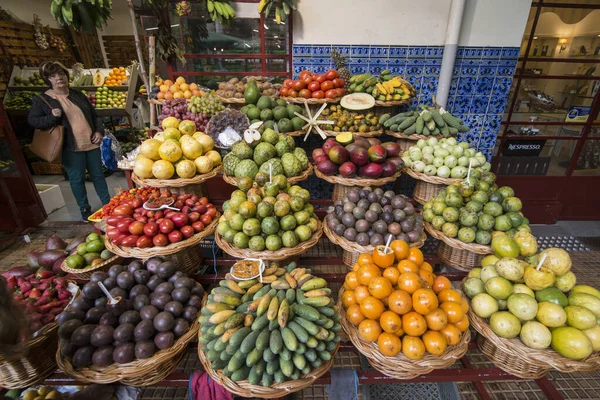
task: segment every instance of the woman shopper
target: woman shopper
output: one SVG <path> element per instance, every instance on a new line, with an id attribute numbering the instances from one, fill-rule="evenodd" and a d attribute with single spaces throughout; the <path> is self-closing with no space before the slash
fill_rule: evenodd
<path id="1" fill-rule="evenodd" d="M 81 91 L 69 87 L 69 72 L 60 62 L 45 62 L 40 65 L 39 70 L 40 75 L 45 82 L 51 86 L 49 90 L 32 99 L 32 104 L 28 117 L 28 121 L 31 126 L 38 129 L 48 129 L 61 124 L 64 128 L 64 141 L 62 153 L 62 163 L 67 172 L 72 192 L 80 209 L 82 218 L 85 222 L 91 214 L 91 208 L 88 201 L 85 183 L 86 169 L 89 173 L 96 192 L 103 204 L 107 204 L 110 198 L 102 167 L 100 145 L 102 138 L 101 131 L 101 124 L 95 110 L 86 96 Z"/>

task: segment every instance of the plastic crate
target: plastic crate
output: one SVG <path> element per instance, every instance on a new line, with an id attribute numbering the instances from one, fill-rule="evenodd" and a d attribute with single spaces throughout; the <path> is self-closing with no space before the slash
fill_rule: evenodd
<path id="1" fill-rule="evenodd" d="M 363 385 L 363 399 L 366 400 L 460 400 L 460 396 L 456 384 L 452 382 L 439 382 L 437 383 L 421 383 L 399 384 L 385 384 Z"/>

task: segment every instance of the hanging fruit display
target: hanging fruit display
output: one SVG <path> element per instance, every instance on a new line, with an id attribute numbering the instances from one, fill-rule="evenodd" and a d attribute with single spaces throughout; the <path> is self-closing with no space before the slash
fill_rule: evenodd
<path id="1" fill-rule="evenodd" d="M 35 42 L 38 47 L 42 49 L 48 49 L 49 44 L 48 43 L 46 36 L 43 32 L 43 26 L 40 17 L 36 14 L 33 15 L 34 34 Z"/>
<path id="2" fill-rule="evenodd" d="M 268 16 L 274 5 L 275 7 L 275 20 L 277 24 L 281 24 L 281 22 L 286 20 L 287 16 L 291 13 L 291 11 L 297 9 L 297 0 L 261 0 L 258 6 L 259 13 L 263 13 L 265 17 Z"/>
<path id="3" fill-rule="evenodd" d="M 106 25 L 107 18 L 111 18 L 112 0 L 105 1 L 99 0 L 73 1 L 75 0 L 53 0 L 51 4 L 51 14 L 62 26 L 70 26 L 79 31 L 83 30 L 89 32 L 95 32 L 96 28 L 102 29 L 102 25 Z"/>
<path id="4" fill-rule="evenodd" d="M 60 52 L 64 52 L 67 48 L 67 46 L 63 40 L 63 39 L 50 33 L 49 39 L 49 43 L 50 47 L 57 49 Z"/>
<path id="5" fill-rule="evenodd" d="M 188 1 L 181 1 L 177 3 L 175 7 L 176 15 L 180 17 L 188 15 L 190 15 L 192 11 L 191 8 L 191 3 Z"/>
<path id="6" fill-rule="evenodd" d="M 218 20 L 222 23 L 232 20 L 235 16 L 235 11 L 230 5 L 228 0 L 220 1 L 222 0 L 207 0 L 207 9 L 210 17 L 212 21 Z"/>

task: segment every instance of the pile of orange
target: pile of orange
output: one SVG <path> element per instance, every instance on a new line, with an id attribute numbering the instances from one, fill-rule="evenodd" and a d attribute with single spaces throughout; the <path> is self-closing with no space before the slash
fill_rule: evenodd
<path id="1" fill-rule="evenodd" d="M 372 254 L 361 254 L 353 268 L 345 277 L 344 290 L 341 301 L 346 311 L 347 321 L 357 327 L 359 336 L 366 341 L 377 343 L 379 351 L 385 356 L 393 357 L 401 352 L 409 359 L 418 360 L 424 357 L 427 352 L 433 355 L 440 356 L 445 352 L 447 347 L 458 344 L 462 335 L 470 325 L 467 317 L 468 301 L 452 285 L 446 277 L 433 275 L 431 264 L 424 262 L 423 253 L 418 249 L 409 247 L 405 241 L 395 240 L 385 252 L 385 246 L 377 246 Z"/>
<path id="2" fill-rule="evenodd" d="M 173 83 L 171 80 L 163 80 L 161 79 L 157 80 L 155 84 L 158 86 L 160 91 L 156 94 L 158 99 L 173 99 L 182 98 L 189 99 L 193 96 L 201 96 L 203 92 L 198 89 L 198 85 L 195 83 L 188 84 L 183 77 L 179 76 Z"/>
<path id="3" fill-rule="evenodd" d="M 128 78 L 126 74 L 126 69 L 123 67 L 114 67 L 109 73 L 105 80 L 104 85 L 107 86 L 116 86 L 127 85 L 128 82 Z"/>

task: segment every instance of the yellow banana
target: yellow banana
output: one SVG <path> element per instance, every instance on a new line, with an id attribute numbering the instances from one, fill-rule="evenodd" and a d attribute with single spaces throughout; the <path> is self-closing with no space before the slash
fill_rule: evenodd
<path id="1" fill-rule="evenodd" d="M 277 6 L 276 9 L 276 23 L 279 24 L 281 23 L 281 12 L 279 6 Z"/>
<path id="2" fill-rule="evenodd" d="M 259 3 L 258 7 L 258 11 L 259 13 L 262 12 L 262 11 L 267 4 L 268 1 L 266 0 L 261 0 Z"/>
<path id="3" fill-rule="evenodd" d="M 214 9 L 214 5 L 212 0 L 208 0 L 207 3 L 207 8 L 210 13 L 212 13 Z"/>

